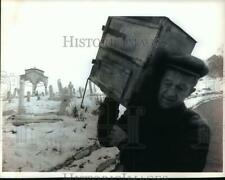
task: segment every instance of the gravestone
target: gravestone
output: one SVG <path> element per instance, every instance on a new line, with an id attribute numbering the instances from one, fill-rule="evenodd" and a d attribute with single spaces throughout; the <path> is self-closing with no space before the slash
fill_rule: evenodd
<path id="1" fill-rule="evenodd" d="M 35 93 L 35 96 L 38 96 L 39 94 L 37 90 Z"/>
<path id="2" fill-rule="evenodd" d="M 20 83 L 19 94 L 19 101 L 18 110 L 18 114 L 23 114 L 25 112 L 24 103 L 24 80 L 22 79 L 20 79 Z"/>
<path id="3" fill-rule="evenodd" d="M 41 97 L 39 93 L 37 91 L 37 101 L 41 99 Z"/>
<path id="4" fill-rule="evenodd" d="M 10 104 L 12 96 L 10 91 L 8 91 L 7 94 L 7 100 Z"/>
<path id="5" fill-rule="evenodd" d="M 53 99 L 54 97 L 53 86 L 51 84 L 49 87 L 49 99 Z"/>
<path id="6" fill-rule="evenodd" d="M 74 96 L 76 95 L 75 88 L 72 89 L 73 93 L 73 97 Z"/>
<path id="7" fill-rule="evenodd" d="M 63 91 L 63 96 L 68 96 L 69 95 L 69 91 L 67 87 L 63 88 L 63 89 L 62 93 Z"/>
<path id="8" fill-rule="evenodd" d="M 19 97 L 20 91 L 20 89 L 18 88 L 16 88 L 16 93 Z"/>
<path id="9" fill-rule="evenodd" d="M 48 95 L 47 86 L 45 86 L 45 92 L 42 93 L 47 96 Z"/>
<path id="10" fill-rule="evenodd" d="M 18 88 L 14 88 L 13 94 L 13 98 L 15 98 L 18 93 L 16 92 L 18 92 L 17 89 Z"/>
<path id="11" fill-rule="evenodd" d="M 27 93 L 27 102 L 30 102 L 31 92 L 29 90 Z"/>
<path id="12" fill-rule="evenodd" d="M 59 78 L 57 82 L 59 94 L 61 95 L 63 93 L 63 89 L 62 84 L 60 79 Z"/>
<path id="13" fill-rule="evenodd" d="M 70 102 L 71 102 L 71 98 L 69 94 L 68 89 L 65 87 L 63 90 L 61 97 L 61 101 L 60 108 L 58 114 L 61 115 L 65 115 L 66 113 L 66 107 L 69 106 Z"/>
<path id="14" fill-rule="evenodd" d="M 82 96 L 82 89 L 83 88 L 79 87 L 79 92 L 81 98 Z"/>
<path id="15" fill-rule="evenodd" d="M 73 84 L 70 82 L 68 86 L 68 89 L 70 97 L 73 97 Z"/>

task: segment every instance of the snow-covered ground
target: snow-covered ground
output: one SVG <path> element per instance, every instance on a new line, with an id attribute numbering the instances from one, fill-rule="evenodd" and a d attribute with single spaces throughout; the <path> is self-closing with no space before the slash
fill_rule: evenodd
<path id="1" fill-rule="evenodd" d="M 61 169 L 64 171 L 70 171 L 69 165 L 73 162 L 78 164 L 78 167 L 72 171 L 94 171 L 99 170 L 103 171 L 107 168 L 112 169 L 112 166 L 116 164 L 118 156 L 118 149 L 114 147 L 101 149 L 96 138 L 97 134 L 97 114 L 91 113 L 98 108 L 93 97 L 85 97 L 84 106 L 87 107 L 87 111 L 79 108 L 80 104 L 80 99 L 73 99 L 73 101 L 68 108 L 68 110 L 72 108 L 76 104 L 79 114 L 78 118 L 71 117 L 66 115 L 56 115 L 59 109 L 60 101 L 49 101 L 47 96 L 43 96 L 38 102 L 36 97 L 32 97 L 30 102 L 25 101 L 25 115 L 15 116 L 7 115 L 3 117 L 3 171 L 57 171 Z M 11 102 L 3 101 L 3 111 L 7 111 L 12 110 L 16 112 L 18 108 L 18 98 L 14 98 Z M 25 125 L 15 126 L 16 122 L 25 121 L 23 118 L 28 121 L 35 120 L 35 123 L 26 123 Z M 86 162 L 84 166 L 79 165 L 82 160 L 78 160 L 84 158 L 82 163 Z M 107 158 L 102 157 L 103 153 Z M 48 122 L 48 117 L 52 121 Z M 99 158 L 99 160 L 93 160 Z"/>
<path id="2" fill-rule="evenodd" d="M 60 108 L 60 100 L 49 100 L 47 96 L 41 96 L 41 100 L 37 100 L 37 97 L 32 97 L 29 103 L 24 98 L 25 114 L 21 116 L 16 115 L 18 110 L 18 98 L 12 99 L 10 103 L 7 101 L 2 101 L 3 109 L 3 171 L 112 171 L 118 162 L 118 157 L 119 151 L 116 147 L 106 148 L 100 147 L 97 140 L 97 122 L 98 116 L 96 112 L 98 106 L 96 102 L 96 96 L 90 96 L 88 93 L 84 100 L 84 109 L 80 109 L 81 98 L 74 97 L 66 109 L 66 115 L 58 115 L 57 113 Z M 200 81 L 196 87 L 196 91 L 188 98 L 185 101 L 187 107 L 194 108 L 202 103 L 222 96 L 224 80 L 220 79 L 211 79 L 207 77 Z M 75 118 L 71 116 L 72 110 L 75 105 L 78 111 L 79 116 Z M 124 112 L 125 108 L 120 105 L 120 115 Z M 24 121 L 23 125 L 19 124 Z"/>
<path id="3" fill-rule="evenodd" d="M 211 78 L 207 76 L 201 79 L 200 80 L 195 88 L 196 88 L 196 91 L 191 94 L 185 101 L 186 106 L 190 108 L 194 108 L 205 102 L 212 100 L 219 97 L 223 96 L 223 88 L 225 83 L 223 78 Z"/>
<path id="4" fill-rule="evenodd" d="M 24 105 L 26 114 L 38 114 L 53 113 L 57 112 L 59 109 L 60 101 L 58 101 L 48 100 L 48 96 L 41 96 L 41 99 L 39 100 L 37 100 L 37 97 L 31 97 L 30 102 L 27 102 L 25 97 L 24 102 L 25 102 Z M 12 110 L 17 112 L 18 110 L 18 102 L 19 102 L 18 98 L 13 98 L 11 101 L 11 103 L 6 102 L 8 101 L 3 101 L 3 111 Z"/>

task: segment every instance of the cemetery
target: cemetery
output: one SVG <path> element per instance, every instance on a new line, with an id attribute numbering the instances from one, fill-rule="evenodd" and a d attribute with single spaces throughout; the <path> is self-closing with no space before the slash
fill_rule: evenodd
<path id="1" fill-rule="evenodd" d="M 34 171 L 40 172 L 51 171 L 83 171 L 87 172 L 102 171 L 113 171 L 118 162 L 119 152 L 118 147 L 101 147 L 98 142 L 97 133 L 98 108 L 100 103 L 104 100 L 105 95 L 89 80 L 83 103 L 83 108 L 80 107 L 85 87 L 81 87 L 76 90 L 71 82 L 66 86 L 62 85 L 63 81 L 59 80 L 56 82 L 58 89 L 54 89 L 53 85 L 49 85 L 47 90 L 43 93 L 38 93 L 24 92 L 24 78 L 20 78 L 20 87 L 15 88 L 12 92 L 7 92 L 5 97 L 2 98 L 3 108 L 3 171 L 15 171 L 19 172 Z M 217 79 L 216 81 L 207 77 L 198 84 L 196 92 L 186 100 L 186 105 L 197 109 L 208 102 L 217 101 L 222 95 L 222 80 Z M 124 107 L 120 106 L 120 114 L 124 112 Z"/>
<path id="2" fill-rule="evenodd" d="M 53 89 L 53 85 L 49 85 L 47 90 L 43 93 L 35 94 L 36 86 L 33 93 L 29 92 L 25 93 L 24 79 L 22 75 L 18 89 L 14 89 L 13 93 L 9 92 L 3 101 L 3 120 L 4 124 L 3 133 L 4 144 L 3 153 L 4 171 L 80 171 L 110 171 L 114 169 L 118 158 L 119 152 L 116 147 L 108 148 L 100 147 L 96 138 L 97 117 L 96 113 L 99 103 L 103 100 L 104 96 L 101 92 L 97 92 L 96 87 L 89 81 L 89 89 L 87 92 L 83 103 L 85 108 L 81 109 L 80 104 L 84 89 L 81 87 L 76 91 L 71 81 L 67 86 L 63 86 L 60 78 L 56 83 L 59 89 Z"/>
<path id="3" fill-rule="evenodd" d="M 19 85 L 13 88 L 7 86 L 5 94 L 1 94 L 3 115 L 2 117 L 3 129 L 3 171 L 26 172 L 63 172 L 67 171 L 74 172 L 114 172 L 119 162 L 120 150 L 116 147 L 104 147 L 100 145 L 97 136 L 97 130 L 98 120 L 100 112 L 99 107 L 104 100 L 106 96 L 108 96 L 119 102 L 119 117 L 122 115 L 130 101 L 134 99 L 135 92 L 139 89 L 148 75 L 153 76 L 155 70 L 157 55 L 159 48 L 164 48 L 171 52 L 177 52 L 189 54 L 192 52 L 196 41 L 171 21 L 165 17 L 157 18 L 118 17 L 114 18 L 110 17 L 106 26 L 103 26 L 103 35 L 96 58 L 92 61 L 93 65 L 90 75 L 85 84 L 76 84 L 71 76 L 69 83 L 65 83 L 63 79 L 58 78 L 53 84 L 49 84 L 50 77 L 45 75 L 49 73 L 43 70 L 35 68 L 25 69 L 25 74 L 19 75 Z M 211 163 L 206 163 L 204 171 L 222 171 L 222 117 L 223 87 L 224 81 L 223 77 L 214 77 L 206 76 L 201 79 L 196 87 L 196 91 L 189 96 L 185 101 L 187 107 L 199 112 L 202 116 L 209 120 L 212 131 L 211 143 L 209 149 L 208 161 Z M 140 48 L 131 45 L 125 41 L 137 37 L 148 39 L 151 45 Z M 31 90 L 27 91 L 27 82 L 30 82 Z M 114 40 L 116 44 L 106 44 L 110 40 Z M 149 91 L 144 97 L 149 96 Z M 205 109 L 213 110 L 210 112 Z M 120 46 L 122 42 L 124 46 Z"/>

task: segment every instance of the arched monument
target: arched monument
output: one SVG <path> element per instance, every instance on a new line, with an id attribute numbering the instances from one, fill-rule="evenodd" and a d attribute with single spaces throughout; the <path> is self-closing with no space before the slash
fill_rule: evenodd
<path id="1" fill-rule="evenodd" d="M 45 87 L 45 95 L 47 95 L 48 91 L 47 93 L 48 81 L 48 77 L 44 75 L 44 71 L 41 70 L 36 68 L 25 69 L 25 74 L 21 75 L 20 74 L 20 79 L 23 79 L 25 81 L 30 81 L 32 84 L 32 93 L 34 96 L 37 86 L 38 83 L 43 82 Z"/>
<path id="2" fill-rule="evenodd" d="M 25 81 L 30 81 L 32 84 L 32 95 L 34 95 L 36 90 L 37 86 L 38 83 L 43 82 L 45 87 L 45 95 L 49 94 L 48 93 L 47 91 L 48 81 L 48 77 L 44 75 L 44 71 L 41 70 L 34 67 L 34 68 L 27 69 L 25 70 L 25 74 L 21 75 L 20 76 L 20 82 L 19 105 L 19 113 L 23 113 L 24 109 L 23 105 L 24 97 L 24 87 Z"/>

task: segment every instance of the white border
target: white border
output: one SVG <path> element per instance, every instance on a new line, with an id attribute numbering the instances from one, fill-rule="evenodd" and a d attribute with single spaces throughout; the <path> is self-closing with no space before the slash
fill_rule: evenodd
<path id="1" fill-rule="evenodd" d="M 0 177 L 3 178 L 21 178 L 36 177 L 40 177 L 44 178 L 49 177 L 65 177 L 69 178 L 90 177 L 100 177 L 104 178 L 108 177 L 123 178 L 134 177 L 139 178 L 137 177 L 150 178 L 169 178 L 174 177 L 178 178 L 185 177 L 224 177 L 225 175 L 224 171 L 225 167 L 225 159 L 224 154 L 225 144 L 223 143 L 223 172 L 215 173 L 208 173 L 204 172 L 200 173 L 127 173 L 123 172 L 119 173 L 113 172 L 108 173 L 104 172 L 96 173 L 98 172 L 42 172 L 44 173 L 38 172 L 2 172 L 2 163 L 0 165 Z M 2 115 L 0 118 L 0 147 L 2 147 Z M 225 93 L 223 90 L 223 113 L 225 108 L 224 105 L 224 101 Z M 0 149 L 0 161 L 2 162 L 2 149 Z M 224 112 L 223 114 L 223 132 L 224 132 L 224 121 L 225 117 Z M 2 100 L 0 103 L 0 111 L 2 114 Z M 167 1 L 163 1 L 160 0 L 156 2 L 169 2 Z M 224 133 L 223 134 L 223 142 L 224 142 L 225 133 Z M 223 65 L 223 72 L 225 68 L 225 65 Z M 223 57 L 225 57 L 225 53 L 224 51 Z M 209 1 L 210 0 L 205 0 L 205 2 Z M 223 48 L 225 51 L 225 46 Z M 136 0 L 132 0 L 133 2 Z M 219 1 L 221 0 L 216 0 Z"/>

